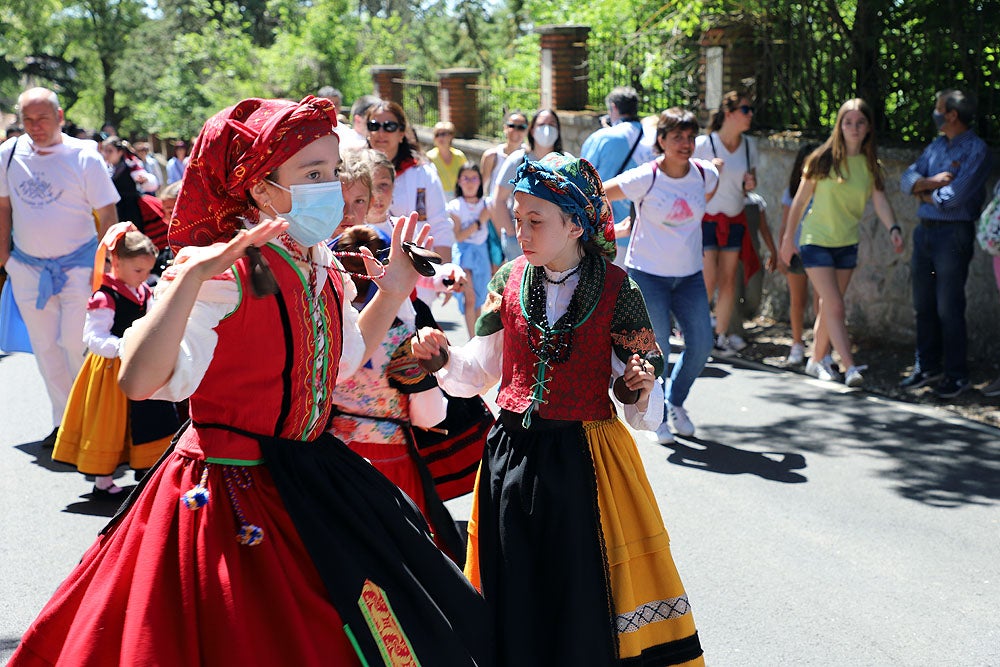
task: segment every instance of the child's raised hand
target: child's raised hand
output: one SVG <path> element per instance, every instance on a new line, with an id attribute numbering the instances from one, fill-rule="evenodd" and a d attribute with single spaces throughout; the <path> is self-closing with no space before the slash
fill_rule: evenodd
<path id="1" fill-rule="evenodd" d="M 367 248 L 362 247 L 360 251 L 364 256 L 365 266 L 370 276 L 379 275 L 384 267 L 384 276 L 375 280 L 380 290 L 388 294 L 405 297 L 411 293 L 420 275 L 416 271 L 402 247 L 403 241 L 410 241 L 422 247 L 431 241 L 428 224 L 418 225 L 417 213 L 413 212 L 405 218 L 399 218 L 394 225 L 388 263 L 383 267 Z"/>
<path id="2" fill-rule="evenodd" d="M 169 280 L 177 278 L 184 274 L 190 274 L 203 282 L 224 272 L 245 254 L 248 246 L 262 246 L 274 238 L 288 227 L 288 223 L 280 217 L 263 221 L 250 230 L 242 230 L 228 243 L 219 242 L 208 246 L 187 246 L 179 251 L 170 268 L 164 272 L 163 278 Z"/>

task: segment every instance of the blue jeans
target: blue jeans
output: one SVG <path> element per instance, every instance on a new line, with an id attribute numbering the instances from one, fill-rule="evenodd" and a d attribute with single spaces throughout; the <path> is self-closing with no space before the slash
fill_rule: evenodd
<path id="1" fill-rule="evenodd" d="M 948 378 L 967 379 L 966 355 L 967 347 L 965 286 L 970 262 L 973 255 L 974 225 L 969 222 L 960 222 L 929 224 L 922 220 L 913 234 L 912 277 L 913 300 L 916 320 L 916 370 L 934 374 L 943 371 Z"/>
<path id="2" fill-rule="evenodd" d="M 665 353 L 669 355 L 669 338 L 671 330 L 671 312 L 677 321 L 684 338 L 684 349 L 674 366 L 670 378 L 669 390 L 665 392 L 666 401 L 676 406 L 682 406 L 695 380 L 705 367 L 713 345 L 713 334 L 705 284 L 702 272 L 682 277 L 660 277 L 629 268 L 627 273 L 635 281 L 643 295 L 655 335 Z"/>

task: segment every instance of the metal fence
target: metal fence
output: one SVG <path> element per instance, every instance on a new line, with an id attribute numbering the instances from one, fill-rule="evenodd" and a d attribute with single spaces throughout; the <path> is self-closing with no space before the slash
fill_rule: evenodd
<path id="1" fill-rule="evenodd" d="M 588 44 L 589 57 L 588 108 L 600 111 L 605 110 L 604 98 L 615 86 L 631 86 L 639 93 L 639 115 L 656 114 L 671 106 L 694 107 L 698 98 L 698 45 L 687 37 L 671 31 L 650 31 L 616 36 L 614 41 L 599 41 L 592 39 Z"/>
<path id="2" fill-rule="evenodd" d="M 498 81 L 498 85 L 474 85 L 469 88 L 476 91 L 478 114 L 479 114 L 477 136 L 486 139 L 493 139 L 502 137 L 503 119 L 508 112 L 516 110 L 525 113 L 528 118 L 538 108 L 540 100 L 540 89 L 532 89 L 509 87 Z"/>
<path id="3" fill-rule="evenodd" d="M 410 124 L 428 127 L 432 126 L 440 120 L 439 99 L 439 82 L 403 79 L 394 79 L 393 82 L 402 85 L 403 97 L 402 105 Z"/>
<path id="4" fill-rule="evenodd" d="M 754 127 L 767 130 L 798 130 L 814 136 L 827 136 L 839 106 L 846 100 L 861 96 L 873 109 L 880 144 L 925 143 L 936 135 L 930 116 L 936 90 L 957 86 L 979 98 L 975 131 L 991 145 L 1000 145 L 1000 66 L 996 38 L 1000 23 L 1000 14 L 983 3 L 973 3 L 956 12 L 946 7 L 934 10 L 933 16 L 914 11 L 907 3 L 891 3 L 878 21 L 868 21 L 864 31 L 850 32 L 829 28 L 828 7 L 805 3 L 795 11 L 783 11 L 780 5 L 754 23 L 757 110 Z"/>

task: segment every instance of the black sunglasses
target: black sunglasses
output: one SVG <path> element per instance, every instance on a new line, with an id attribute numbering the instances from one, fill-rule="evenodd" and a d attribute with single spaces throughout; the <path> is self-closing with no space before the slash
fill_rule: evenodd
<path id="1" fill-rule="evenodd" d="M 523 124 L 507 123 L 506 127 L 510 129 L 522 130 L 526 130 L 529 126 L 527 124 Z"/>
<path id="2" fill-rule="evenodd" d="M 745 115 L 748 115 L 754 112 L 754 107 L 749 105 L 742 105 L 737 108 Z"/>
<path id="3" fill-rule="evenodd" d="M 386 132 L 395 132 L 401 129 L 401 124 L 394 121 L 387 121 L 380 123 L 378 121 L 368 120 L 366 125 L 368 132 L 378 132 L 380 129 Z"/>

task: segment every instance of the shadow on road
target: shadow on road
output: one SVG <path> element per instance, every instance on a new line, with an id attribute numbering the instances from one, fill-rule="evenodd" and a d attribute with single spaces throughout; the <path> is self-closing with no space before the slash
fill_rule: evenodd
<path id="1" fill-rule="evenodd" d="M 795 453 L 771 452 L 753 452 L 711 441 L 691 437 L 662 446 L 675 450 L 667 459 L 672 464 L 728 475 L 743 474 L 752 474 L 768 480 L 786 483 L 803 483 L 807 481 L 806 476 L 792 471 L 806 468 L 806 461 L 803 455 Z"/>
<path id="2" fill-rule="evenodd" d="M 35 458 L 32 463 L 51 471 L 61 473 L 70 472 L 77 473 L 76 468 L 71 465 L 53 461 L 51 457 L 52 452 L 52 448 L 43 448 L 40 441 L 37 441 L 14 446 L 15 448 Z"/>
<path id="3" fill-rule="evenodd" d="M 117 495 L 121 500 L 108 500 L 95 498 L 91 493 L 80 495 L 86 500 L 69 504 L 63 509 L 63 512 L 83 515 L 96 516 L 113 517 L 121 505 L 137 485 L 122 486 L 123 491 Z"/>
<path id="4" fill-rule="evenodd" d="M 898 493 L 906 498 L 936 507 L 958 507 L 966 505 L 991 505 L 1000 502 L 1000 432 L 992 428 L 956 419 L 946 420 L 907 409 L 897 404 L 872 397 L 864 392 L 823 393 L 796 391 L 796 383 L 789 383 L 787 390 L 767 392 L 767 402 L 773 405 L 788 405 L 788 417 L 756 427 L 744 427 L 734 432 L 729 446 L 754 448 L 764 443 L 781 443 L 784 449 L 810 455 L 837 456 L 860 451 L 888 463 L 877 475 L 891 482 Z"/>

